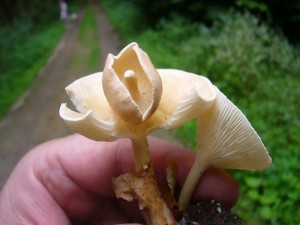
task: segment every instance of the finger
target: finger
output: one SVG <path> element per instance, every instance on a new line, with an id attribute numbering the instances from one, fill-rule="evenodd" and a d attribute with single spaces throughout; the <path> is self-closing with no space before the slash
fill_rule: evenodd
<path id="1" fill-rule="evenodd" d="M 114 194 L 111 183 L 113 177 L 116 177 L 133 169 L 133 156 L 131 143 L 128 139 L 124 139 L 110 143 L 92 141 L 79 135 L 73 135 L 60 140 L 48 143 L 51 147 L 48 146 L 57 157 L 61 163 L 68 176 L 86 190 L 99 196 L 114 197 Z M 177 165 L 178 171 L 178 175 L 177 179 L 180 185 L 182 185 L 191 167 L 195 156 L 193 152 L 182 147 L 177 146 L 173 144 L 153 138 L 149 138 L 149 143 L 154 166 L 157 175 L 160 180 L 165 179 L 164 171 L 168 163 L 172 162 Z M 202 198 L 213 198 L 222 202 L 229 203 L 232 205 L 236 202 L 239 191 L 235 180 L 222 170 L 214 169 L 210 169 L 204 173 L 199 183 L 195 197 Z"/>
<path id="2" fill-rule="evenodd" d="M 16 205 L 30 205 L 28 214 L 32 213 L 31 207 L 35 208 L 33 219 L 42 218 L 45 220 L 49 219 L 48 215 L 55 219 L 60 220 L 59 224 L 68 224 L 64 215 L 59 206 L 62 206 L 67 213 L 82 218 L 91 215 L 100 210 L 107 197 L 115 197 L 111 185 L 111 178 L 127 172 L 133 168 L 133 161 L 131 144 L 129 140 L 121 140 L 113 143 L 95 142 L 78 135 L 73 135 L 68 137 L 46 143 L 38 147 L 25 157 L 17 168 L 10 179 L 12 185 L 7 185 L 4 190 L 15 191 L 19 193 L 14 200 L 21 199 L 21 196 L 30 196 L 35 198 L 23 199 L 25 204 L 16 201 Z M 193 152 L 157 139 L 149 138 L 150 147 L 155 169 L 161 175 L 169 161 L 179 165 L 178 181 L 182 183 L 193 161 L 194 156 Z M 215 180 L 208 182 L 204 181 L 211 177 L 210 172 L 207 172 L 207 178 L 202 178 L 199 185 L 200 187 L 202 182 L 214 185 L 216 181 L 223 185 L 229 182 L 225 175 L 216 169 Z M 206 196 L 205 188 L 202 187 L 199 192 L 201 196 Z M 4 196 L 13 196 L 13 193 L 7 194 L 3 190 Z M 42 213 L 49 211 L 50 208 L 53 215 Z M 114 212 L 118 213 L 119 209 L 115 208 Z M 231 185 L 227 185 L 229 190 Z M 36 200 L 32 204 L 32 199 Z M 113 215 L 117 218 L 117 214 Z"/>
<path id="3" fill-rule="evenodd" d="M 215 200 L 218 202 L 230 205 L 230 206 L 234 206 L 237 201 L 239 197 L 239 190 L 237 182 L 232 176 L 222 170 L 215 168 L 211 167 L 206 170 L 203 174 L 199 181 L 198 186 L 194 194 L 194 200 L 200 199 L 205 200 Z"/>
<path id="4" fill-rule="evenodd" d="M 44 171 L 40 176 L 54 197 L 65 209 L 71 215 L 83 216 L 97 208 L 97 204 L 102 204 L 105 198 L 113 198 L 115 195 L 112 186 L 112 178 L 129 171 L 134 167 L 133 162 L 133 156 L 131 143 L 128 139 L 124 139 L 114 142 L 109 143 L 105 142 L 95 142 L 79 135 L 73 135 L 62 139 L 49 142 L 38 148 L 47 149 L 47 164 L 40 159 L 40 171 Z M 178 180 L 181 185 L 191 166 L 194 159 L 194 154 L 188 150 L 154 138 L 149 138 L 150 148 L 154 166 L 159 179 L 165 179 L 163 175 L 167 164 L 171 162 L 176 164 L 178 168 Z M 196 192 L 196 196 L 201 197 L 211 197 L 222 202 L 224 198 L 233 204 L 235 200 L 234 195 L 223 195 L 222 193 L 232 192 L 232 180 L 222 172 L 217 172 L 213 173 L 215 179 L 210 179 L 210 171 L 202 179 Z M 216 185 L 226 187 L 220 194 L 216 191 L 210 192 L 205 191 Z M 100 196 L 104 199 L 96 198 L 93 196 Z M 46 174 L 47 168 L 50 176 Z M 61 179 L 56 178 L 61 174 Z M 49 180 L 49 177 L 56 179 Z M 70 204 L 70 199 L 74 201 Z M 233 189 L 234 194 L 236 189 Z"/>
<path id="5" fill-rule="evenodd" d="M 108 197 L 113 197 L 114 193 L 112 186 L 112 178 L 131 171 L 134 167 L 132 146 L 129 139 L 123 139 L 113 142 L 96 142 L 79 135 L 73 135 L 46 143 L 38 148 L 47 149 L 47 163 L 41 161 L 40 168 L 44 171 L 48 169 L 42 166 L 54 167 L 58 171 L 62 171 L 71 179 L 82 187 L 82 188 L 99 196 Z M 164 177 L 164 172 L 167 164 L 170 162 L 180 165 L 179 178 L 182 182 L 184 176 L 191 166 L 194 156 L 192 152 L 185 149 L 157 139 L 149 138 L 151 154 L 156 172 Z M 45 177 L 45 172 L 40 176 Z"/>
<path id="6" fill-rule="evenodd" d="M 111 154 L 98 154 L 101 153 L 106 153 L 114 144 L 95 142 L 77 135 L 72 136 L 48 142 L 37 147 L 29 154 L 27 158 L 31 158 L 35 169 L 35 173 L 37 178 L 44 186 L 58 204 L 66 213 L 69 217 L 76 221 L 86 220 L 91 221 L 114 217 L 114 221 L 129 221 L 130 218 L 121 211 L 115 199 L 112 189 L 112 177 L 111 172 L 114 173 L 115 167 L 111 162 L 110 158 Z M 110 192 L 113 194 L 106 194 Z"/>
<path id="7" fill-rule="evenodd" d="M 92 224 L 104 224 L 111 219 L 116 223 L 133 221 L 120 210 L 118 202 L 114 199 L 108 198 L 101 198 L 83 189 L 67 175 L 55 156 L 55 150 L 46 148 L 47 143 L 38 147 L 25 156 L 18 164 L 2 191 L 0 195 L 0 224 L 12 225 L 19 224 L 37 224 L 70 225 L 69 217 L 76 221 L 92 221 Z"/>
<path id="8" fill-rule="evenodd" d="M 204 172 L 199 181 L 196 189 L 193 196 L 193 200 L 201 199 L 206 200 L 215 200 L 222 203 L 228 204 L 232 206 L 237 202 L 239 195 L 239 190 L 238 185 L 235 179 L 230 175 L 223 170 L 215 168 L 210 167 Z M 176 179 L 180 186 L 183 184 L 192 165 L 195 157 L 195 153 L 182 147 L 179 147 L 169 143 L 161 141 L 154 140 L 150 140 L 152 152 L 152 158 L 154 162 L 156 173 L 159 180 L 165 180 L 165 169 L 170 162 L 177 164 L 177 175 Z"/>
<path id="9" fill-rule="evenodd" d="M 64 212 L 45 188 L 36 178 L 32 166 L 34 163 L 30 157 L 25 157 L 16 167 L 1 191 L 0 196 L 0 224 L 10 225 L 21 224 L 37 224 L 70 225 L 69 221 Z"/>

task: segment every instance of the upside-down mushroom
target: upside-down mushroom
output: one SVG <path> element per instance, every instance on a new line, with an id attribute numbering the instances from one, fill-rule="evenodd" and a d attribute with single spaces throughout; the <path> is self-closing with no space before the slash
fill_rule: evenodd
<path id="1" fill-rule="evenodd" d="M 207 167 L 211 166 L 226 169 L 253 170 L 262 170 L 267 168 L 271 163 L 271 159 L 262 141 L 245 116 L 218 88 L 214 87 L 217 94 L 216 100 L 209 109 L 197 117 L 198 125 L 198 132 L 197 137 L 198 147 L 195 160 L 182 189 L 179 198 L 179 205 L 181 209 L 185 209 L 202 174 Z"/>

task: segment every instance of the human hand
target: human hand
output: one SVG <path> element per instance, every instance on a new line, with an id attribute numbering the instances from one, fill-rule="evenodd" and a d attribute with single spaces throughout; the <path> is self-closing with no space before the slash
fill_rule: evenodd
<path id="1" fill-rule="evenodd" d="M 0 194 L 0 224 L 11 225 L 27 225 L 31 224 L 48 225 L 93 224 L 98 225 L 102 224 L 135 223 L 143 223 L 137 207 L 132 203 L 128 203 L 120 199 L 116 199 L 112 186 L 112 178 L 128 172 L 134 167 L 130 140 L 124 139 L 113 142 L 95 142 L 77 134 L 60 139 L 51 141 L 38 146 L 28 153 L 17 165 Z M 155 138 L 149 138 L 149 142 L 154 169 L 157 175 L 158 183 L 164 179 L 166 165 L 171 161 L 178 166 L 177 182 L 182 185 L 194 158 L 193 152 Z M 239 191 L 235 180 L 222 170 L 210 168 L 203 175 L 194 194 L 194 199 L 214 199 L 223 203 L 234 205 L 238 198 Z"/>

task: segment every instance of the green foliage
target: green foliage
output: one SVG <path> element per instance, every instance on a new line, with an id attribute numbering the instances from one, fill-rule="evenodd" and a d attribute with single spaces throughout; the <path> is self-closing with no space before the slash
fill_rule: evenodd
<path id="1" fill-rule="evenodd" d="M 197 141 L 196 136 L 197 138 L 197 132 L 196 119 L 193 119 L 185 124 L 181 127 L 176 129 L 174 132 L 175 135 L 183 142 L 184 142 L 185 147 L 189 148 L 193 150 L 196 150 Z"/>
<path id="2" fill-rule="evenodd" d="M 263 2 L 259 0 L 237 0 L 236 3 L 238 6 L 248 10 L 263 12 L 267 12 L 269 11 L 268 4 Z"/>
<path id="3" fill-rule="evenodd" d="M 241 12 L 250 11 L 264 20 L 268 20 L 273 26 L 276 26 L 283 30 L 286 35 L 294 42 L 299 42 L 300 26 L 300 5 L 298 0 L 291 0 L 287 1 L 281 0 L 270 1 L 256 0 L 239 0 L 235 1 L 229 0 L 221 0 L 223 1 L 215 0 L 206 1 L 192 0 L 163 0 L 165 1 L 157 0 L 131 0 L 123 1 L 113 0 L 116 4 L 110 5 L 114 7 L 120 7 L 120 5 L 128 4 L 128 6 L 135 6 L 132 8 L 137 8 L 136 12 L 142 15 L 143 23 L 147 25 L 154 26 L 163 18 L 169 19 L 174 15 L 180 16 L 189 20 L 205 23 L 209 25 L 214 22 L 218 10 L 226 10 L 233 8 Z M 127 14 L 127 12 L 122 11 L 119 16 L 123 15 L 123 13 Z M 139 21 L 138 19 L 135 23 Z"/>
<path id="4" fill-rule="evenodd" d="M 31 82 L 37 75 L 39 70 L 45 63 L 56 44 L 63 33 L 64 29 L 63 24 L 57 22 L 52 24 L 48 27 L 37 31 L 32 30 L 33 26 L 31 22 L 26 21 L 24 22 L 19 22 L 13 26 L 0 28 L 0 107 L 0 117 L 1 119 L 10 106 L 17 98 L 29 86 Z"/>
<path id="5" fill-rule="evenodd" d="M 157 68 L 165 67 L 182 69 L 200 74 L 206 74 L 246 115 L 262 138 L 273 159 L 273 165 L 268 169 L 260 172 L 232 171 L 241 188 L 241 198 L 236 209 L 241 216 L 250 224 L 298 224 L 300 220 L 299 198 L 300 188 L 300 168 L 299 164 L 300 158 L 299 148 L 300 144 L 300 110 L 299 106 L 300 90 L 300 61 L 299 50 L 292 47 L 283 36 L 270 30 L 268 26 L 258 21 L 255 17 L 248 13 L 237 13 L 232 10 L 226 13 L 220 11 L 210 27 L 201 24 L 191 23 L 180 17 L 174 17 L 170 20 L 161 20 L 156 29 L 148 29 L 138 35 L 134 32 L 126 34 L 126 41 L 135 40 L 150 56 Z M 178 130 L 178 135 L 190 146 L 195 146 L 195 142 L 190 140 L 195 138 L 196 132 L 196 123 L 192 121 Z M 130 21 L 132 18 L 124 17 Z"/>
<path id="6" fill-rule="evenodd" d="M 131 1 L 130 1 L 109 0 L 111 1 L 101 1 L 99 2 L 106 12 L 109 13 L 112 23 L 118 33 L 125 41 L 129 41 L 132 37 L 137 35 L 141 32 L 146 28 L 148 28 L 145 22 L 146 19 L 139 8 Z"/>

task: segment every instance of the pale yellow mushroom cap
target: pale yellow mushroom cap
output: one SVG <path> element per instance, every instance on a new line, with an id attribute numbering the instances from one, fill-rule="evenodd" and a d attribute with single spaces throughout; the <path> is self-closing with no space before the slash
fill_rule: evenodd
<path id="1" fill-rule="evenodd" d="M 183 71 L 172 69 L 158 69 L 164 88 L 162 94 L 160 103 L 157 109 L 150 118 L 143 123 L 137 124 L 128 123 L 117 115 L 111 107 L 105 95 L 101 84 L 103 73 L 101 72 L 86 76 L 75 81 L 66 87 L 66 91 L 75 107 L 77 112 L 72 110 L 67 107 L 66 103 L 63 103 L 60 108 L 60 115 L 70 127 L 71 127 L 77 132 L 92 139 L 97 140 L 111 141 L 123 137 L 131 137 L 134 132 L 142 132 L 147 134 L 160 128 L 169 129 L 175 128 L 187 122 L 206 110 L 211 106 L 215 99 L 216 95 L 213 86 L 207 78 Z"/>
<path id="2" fill-rule="evenodd" d="M 75 81 L 66 87 L 66 91 L 72 102 L 78 112 L 72 110 L 67 107 L 66 103 L 63 103 L 60 108 L 59 113 L 62 119 L 71 127 L 77 132 L 85 136 L 94 140 L 99 140 L 108 141 L 115 140 L 117 136 L 117 121 L 114 114 L 107 101 L 103 91 L 102 84 L 102 73 L 96 73 L 91 75 L 83 77 Z"/>
<path id="3" fill-rule="evenodd" d="M 60 115 L 70 127 L 79 133 L 94 140 L 112 141 L 124 137 L 133 137 L 142 134 L 148 134 L 153 131 L 161 128 L 168 129 L 176 128 L 194 118 L 199 114 L 205 112 L 213 103 L 216 97 L 216 93 L 214 88 L 210 81 L 205 77 L 179 70 L 173 69 L 155 69 L 147 55 L 134 43 L 128 46 L 116 57 L 109 55 L 107 61 L 104 72 L 97 73 L 78 79 L 66 87 L 66 91 L 76 108 L 77 112 L 69 109 L 65 103 L 60 106 Z"/>
<path id="4" fill-rule="evenodd" d="M 187 177 L 179 196 L 179 206 L 182 210 L 186 208 L 190 200 L 198 182 L 202 174 L 207 167 L 212 166 L 225 169 L 261 170 L 267 168 L 271 163 L 271 159 L 267 151 L 260 138 L 251 125 L 245 116 L 224 94 L 220 92 L 218 88 L 214 87 L 216 98 L 212 105 L 205 111 L 197 116 L 198 126 L 198 135 L 197 140 L 198 144 L 198 148 L 195 160 L 191 169 Z"/>
<path id="5" fill-rule="evenodd" d="M 216 101 L 214 103 L 205 113 L 198 116 L 198 154 L 202 155 L 203 158 L 207 158 L 208 164 L 221 168 L 251 170 L 261 170 L 267 168 L 271 163 L 271 159 L 265 147 L 260 138 L 244 114 L 221 92 L 215 87 L 217 95 Z"/>

